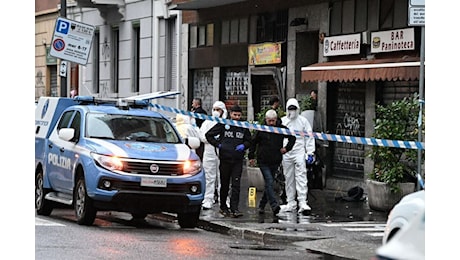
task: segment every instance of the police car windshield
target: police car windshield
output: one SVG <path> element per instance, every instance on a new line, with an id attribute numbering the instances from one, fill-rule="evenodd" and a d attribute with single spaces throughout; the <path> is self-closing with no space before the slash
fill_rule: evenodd
<path id="1" fill-rule="evenodd" d="M 148 142 L 167 143 L 179 143 L 180 139 L 169 122 L 162 118 L 157 118 L 137 116 L 104 114 L 105 113 L 87 113 L 86 136 L 90 138 L 109 139 L 115 140 Z"/>

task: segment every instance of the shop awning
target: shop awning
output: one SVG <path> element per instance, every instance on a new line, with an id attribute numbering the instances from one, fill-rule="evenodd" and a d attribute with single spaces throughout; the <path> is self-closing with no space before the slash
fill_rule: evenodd
<path id="1" fill-rule="evenodd" d="M 345 61 L 317 63 L 306 67 L 301 67 L 301 82 L 324 81 L 340 82 L 363 81 L 375 81 L 380 80 L 391 81 L 402 80 L 406 81 L 413 80 L 418 80 L 420 75 L 420 59 L 417 57 L 386 59 L 363 60 Z"/>

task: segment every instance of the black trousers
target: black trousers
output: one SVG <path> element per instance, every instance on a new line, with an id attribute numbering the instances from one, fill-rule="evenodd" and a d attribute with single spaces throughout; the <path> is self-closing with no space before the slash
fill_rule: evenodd
<path id="1" fill-rule="evenodd" d="M 235 161 L 225 161 L 221 160 L 219 168 L 220 170 L 220 180 L 221 184 L 220 193 L 220 208 L 224 210 L 224 209 L 228 209 L 226 202 L 230 187 L 230 182 L 231 184 L 230 211 L 238 210 L 240 195 L 240 189 L 241 179 L 243 167 L 243 160 Z"/>

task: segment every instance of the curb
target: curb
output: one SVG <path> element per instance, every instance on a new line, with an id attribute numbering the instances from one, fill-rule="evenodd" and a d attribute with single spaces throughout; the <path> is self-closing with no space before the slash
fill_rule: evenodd
<path id="1" fill-rule="evenodd" d="M 263 243 L 280 243 L 287 244 L 295 242 L 308 241 L 334 238 L 334 236 L 314 235 L 306 235 L 305 233 L 297 234 L 288 234 L 281 230 L 279 232 L 273 231 L 267 231 L 264 229 L 270 229 L 276 226 L 268 225 L 259 229 L 255 229 L 247 226 L 238 227 L 227 222 L 219 221 L 210 221 L 199 219 L 196 227 L 204 230 L 232 236 L 236 238 L 255 241 Z M 170 222 L 175 222 L 177 218 L 173 215 L 165 213 L 159 213 L 157 214 L 151 214 L 150 217 L 158 220 Z M 304 231 L 322 231 L 319 227 L 309 224 L 304 229 Z M 285 228 L 289 229 L 291 225 L 286 225 Z"/>
<path id="2" fill-rule="evenodd" d="M 306 232 L 323 232 L 320 226 L 313 223 L 307 224 L 303 224 L 299 229 L 299 224 L 285 224 L 282 226 L 269 224 L 260 226 L 255 228 L 249 226 L 245 223 L 231 223 L 223 221 L 211 221 L 199 219 L 196 228 L 231 236 L 238 239 L 242 239 L 256 243 L 251 247 L 259 247 L 263 245 L 275 245 L 282 246 L 290 244 L 315 252 L 336 256 L 352 260 L 366 260 L 371 259 L 376 250 L 374 245 L 358 242 L 344 240 L 333 235 L 316 234 L 314 235 L 307 235 Z M 150 214 L 151 218 L 172 223 L 177 222 L 176 216 L 166 213 Z M 292 234 L 285 230 L 296 230 L 300 233 Z"/>
<path id="3" fill-rule="evenodd" d="M 263 243 L 281 243 L 286 244 L 295 242 L 334 238 L 334 236 L 314 235 L 305 235 L 305 233 L 297 234 L 288 234 L 283 231 L 278 232 L 274 231 L 266 231 L 266 229 L 270 229 L 271 225 L 257 229 L 252 228 L 248 227 L 239 227 L 231 225 L 226 222 L 219 221 L 209 222 L 211 221 L 200 220 L 197 227 L 205 230 L 233 236 L 234 237 L 242 239 L 255 241 Z M 306 228 L 305 231 L 322 231 L 316 226 L 312 228 Z"/>

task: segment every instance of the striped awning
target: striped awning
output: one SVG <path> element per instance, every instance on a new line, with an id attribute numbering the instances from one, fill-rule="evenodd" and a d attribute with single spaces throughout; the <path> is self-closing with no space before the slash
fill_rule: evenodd
<path id="1" fill-rule="evenodd" d="M 364 60 L 344 61 L 317 63 L 301 68 L 301 78 L 302 82 L 324 81 L 335 82 L 368 81 L 376 81 L 380 80 L 389 81 L 394 81 L 401 80 L 403 81 L 418 80 L 420 76 L 420 61 L 419 57 L 406 57 L 404 58 L 384 59 Z"/>

